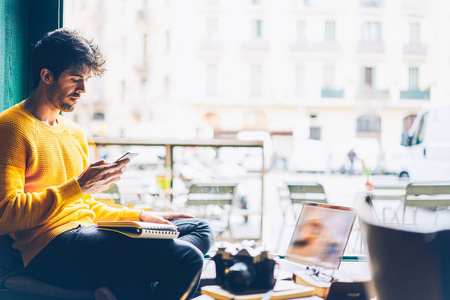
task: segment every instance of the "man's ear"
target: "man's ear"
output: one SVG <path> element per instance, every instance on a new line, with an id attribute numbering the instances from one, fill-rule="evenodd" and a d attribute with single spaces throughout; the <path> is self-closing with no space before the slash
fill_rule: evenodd
<path id="1" fill-rule="evenodd" d="M 41 80 L 46 84 L 50 84 L 52 83 L 54 79 L 53 75 L 51 71 L 45 68 L 43 68 L 40 73 Z"/>

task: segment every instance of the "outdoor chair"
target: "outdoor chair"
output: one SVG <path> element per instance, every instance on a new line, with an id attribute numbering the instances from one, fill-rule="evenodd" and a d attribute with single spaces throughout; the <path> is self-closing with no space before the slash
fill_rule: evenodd
<path id="1" fill-rule="evenodd" d="M 399 224 L 399 219 L 397 213 L 401 206 L 402 206 L 401 201 L 405 193 L 406 186 L 408 182 L 401 180 L 396 180 L 394 181 L 373 182 L 373 189 L 368 192 L 370 199 L 375 206 L 375 203 L 383 203 L 384 205 L 382 209 L 382 219 L 384 223 L 393 223 L 394 221 Z M 392 216 L 388 221 L 387 214 L 388 210 Z"/>
<path id="2" fill-rule="evenodd" d="M 217 235 L 221 235 L 223 232 L 228 231 L 230 236 L 230 241 L 234 240 L 230 221 L 233 205 L 235 201 L 237 183 L 194 183 L 190 185 L 186 203 L 186 209 L 193 212 L 197 217 L 203 218 L 209 221 L 213 230 Z"/>
<path id="3" fill-rule="evenodd" d="M 413 218 L 413 224 L 417 224 L 417 208 L 421 207 L 424 208 L 431 208 L 436 209 L 434 223 L 436 224 L 440 210 L 450 206 L 450 182 L 412 182 L 412 183 L 407 184 L 405 194 L 402 199 L 403 205 L 403 212 L 402 223 L 405 224 L 405 213 L 407 207 L 414 207 Z"/>
<path id="4" fill-rule="evenodd" d="M 291 210 L 295 221 L 295 223 L 297 219 L 301 210 L 299 204 L 303 204 L 305 202 L 328 203 L 326 194 L 324 188 L 320 183 L 314 182 L 289 182 L 284 184 L 286 185 L 289 194 L 286 194 L 284 189 L 280 186 L 278 188 L 280 198 L 280 202 L 282 214 L 282 222 L 278 239 L 278 245 L 282 244 L 281 242 L 284 230 L 286 224 L 287 210 Z M 283 202 L 287 202 L 287 204 L 283 206 Z"/>
<path id="5" fill-rule="evenodd" d="M 391 224 L 385 224 L 377 222 L 370 205 L 361 202 L 357 208 L 358 215 L 362 230 L 363 236 L 366 242 L 371 269 L 373 282 L 378 300 L 396 300 L 400 299 L 417 300 L 429 299 L 438 300 L 450 299 L 450 285 L 447 284 L 450 279 L 450 235 L 449 229 L 441 230 L 434 229 L 428 230 L 416 230 Z"/>
<path id="6" fill-rule="evenodd" d="M 295 204 L 301 204 L 305 202 L 327 203 L 327 199 L 326 194 L 324 188 L 320 183 L 314 182 L 294 182 L 290 183 L 286 183 L 289 191 L 289 197 L 291 204 L 292 211 L 294 215 L 295 221 L 299 214 L 300 210 L 295 209 Z"/>

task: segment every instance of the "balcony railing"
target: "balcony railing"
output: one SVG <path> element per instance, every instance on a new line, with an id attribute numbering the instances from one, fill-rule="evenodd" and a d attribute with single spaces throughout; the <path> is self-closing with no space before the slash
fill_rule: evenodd
<path id="1" fill-rule="evenodd" d="M 363 41 L 358 44 L 358 49 L 356 50 L 360 53 L 384 53 L 385 49 L 384 42 L 380 42 Z"/>
<path id="2" fill-rule="evenodd" d="M 223 43 L 216 41 L 205 40 L 200 43 L 200 48 L 202 51 L 211 52 L 219 52 L 223 50 Z"/>
<path id="3" fill-rule="evenodd" d="M 359 94 L 360 98 L 365 99 L 389 99 L 390 95 L 389 90 L 369 89 L 363 89 L 359 91 Z"/>
<path id="4" fill-rule="evenodd" d="M 342 51 L 342 47 L 341 44 L 335 41 L 327 41 L 322 43 L 318 43 L 312 44 L 305 41 L 299 41 L 291 44 L 290 49 L 293 52 L 319 52 L 334 53 L 338 53 Z"/>
<path id="5" fill-rule="evenodd" d="M 430 98 L 430 89 L 422 91 L 420 90 L 411 90 L 401 91 L 400 94 L 400 98 L 403 99 L 425 100 L 429 100 Z"/>
<path id="6" fill-rule="evenodd" d="M 269 45 L 266 41 L 262 40 L 255 40 L 251 41 L 243 43 L 242 48 L 243 51 L 267 52 L 269 49 Z"/>
<path id="7" fill-rule="evenodd" d="M 321 90 L 321 97 L 324 98 L 343 98 L 344 96 L 344 90 L 330 89 L 325 89 L 325 88 Z"/>
<path id="8" fill-rule="evenodd" d="M 406 55 L 426 55 L 427 53 L 427 47 L 425 44 L 419 43 L 412 43 L 408 44 L 405 44 L 403 49 L 403 53 Z"/>
<path id="9" fill-rule="evenodd" d="M 405 8 L 406 10 L 421 11 L 425 12 L 427 8 L 427 0 L 405 0 Z"/>
<path id="10" fill-rule="evenodd" d="M 360 0 L 360 3 L 361 7 L 370 8 L 368 7 L 378 8 L 382 6 L 382 0 Z"/>
<path id="11" fill-rule="evenodd" d="M 331 10 L 342 9 L 342 1 L 328 0 L 292 0 L 294 7 L 297 7 L 298 9 L 307 8 L 325 10 Z"/>

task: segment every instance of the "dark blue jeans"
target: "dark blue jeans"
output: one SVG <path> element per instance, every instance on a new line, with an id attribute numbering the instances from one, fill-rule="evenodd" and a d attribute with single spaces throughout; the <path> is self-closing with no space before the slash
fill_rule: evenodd
<path id="1" fill-rule="evenodd" d="M 191 284 L 203 266 L 203 256 L 210 248 L 214 240 L 213 234 L 209 226 L 205 221 L 198 219 L 183 219 L 171 221 L 178 227 L 180 234 L 177 240 L 134 239 L 118 233 L 99 230 L 95 225 L 87 227 L 81 226 L 61 234 L 52 240 L 28 265 L 26 269 L 29 275 L 39 280 L 62 287 L 73 288 L 96 288 L 102 285 L 110 288 L 119 299 L 179 300 Z M 193 296 L 198 286 L 200 278 L 198 276 L 188 299 Z"/>

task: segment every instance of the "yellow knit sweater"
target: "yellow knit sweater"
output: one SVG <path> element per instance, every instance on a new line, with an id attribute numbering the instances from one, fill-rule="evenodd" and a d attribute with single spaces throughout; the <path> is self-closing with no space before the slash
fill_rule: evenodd
<path id="1" fill-rule="evenodd" d="M 1 113 L 0 118 L 0 235 L 8 234 L 16 241 L 12 246 L 21 252 L 25 266 L 56 236 L 81 224 L 87 226 L 95 224 L 99 220 L 139 220 L 141 211 L 125 208 L 117 209 L 98 202 L 90 195 L 84 195 L 75 179 L 87 166 L 88 158 L 88 150 L 86 137 L 79 127 L 62 116 L 58 116 L 56 126 L 51 126 L 43 123 L 30 114 L 24 107 L 22 102 Z"/>

